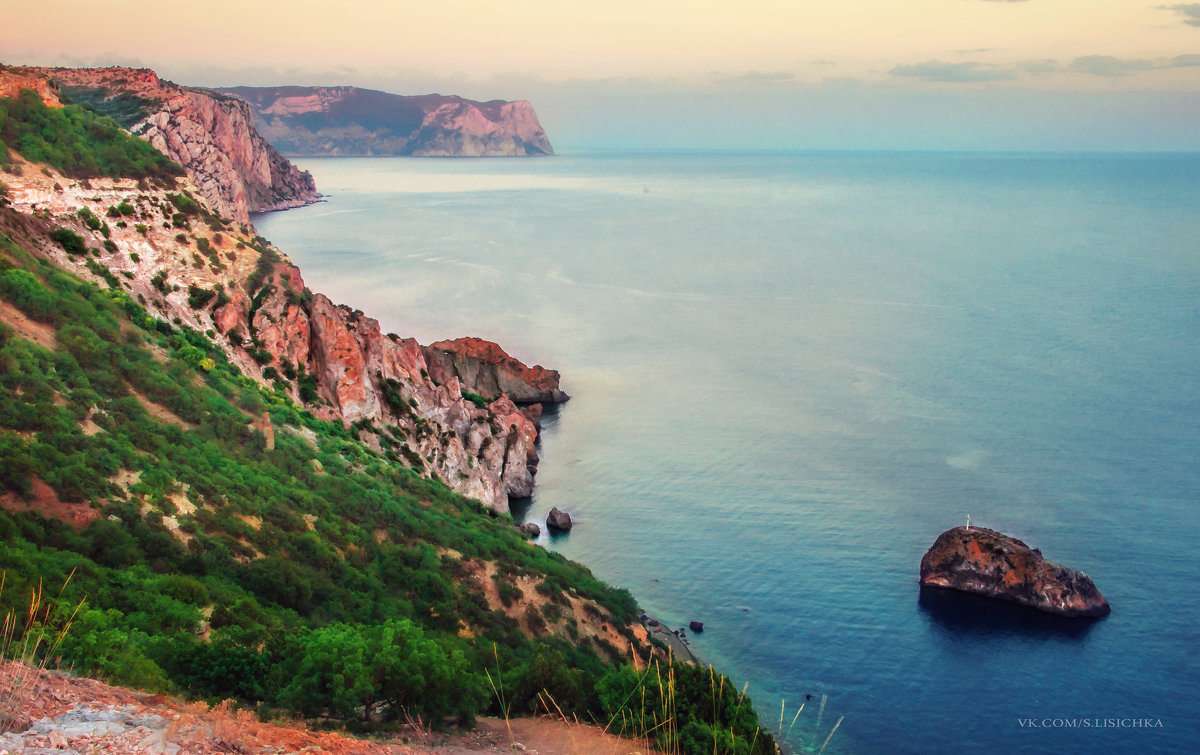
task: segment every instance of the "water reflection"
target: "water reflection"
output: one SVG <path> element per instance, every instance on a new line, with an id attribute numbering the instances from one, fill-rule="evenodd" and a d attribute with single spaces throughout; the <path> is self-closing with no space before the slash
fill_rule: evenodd
<path id="1" fill-rule="evenodd" d="M 1057 639 L 1083 639 L 1100 620 L 1094 619 L 1060 617 L 1017 604 L 952 590 L 921 586 L 918 604 L 919 612 L 925 620 L 943 633 L 960 637 L 993 637 L 1015 635 L 1033 638 Z"/>

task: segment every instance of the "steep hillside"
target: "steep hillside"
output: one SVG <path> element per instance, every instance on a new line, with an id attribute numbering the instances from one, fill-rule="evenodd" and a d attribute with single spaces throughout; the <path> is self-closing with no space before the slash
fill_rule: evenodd
<path id="1" fill-rule="evenodd" d="M 455 96 L 432 95 L 406 96 L 348 86 L 328 87 L 233 87 L 218 90 L 248 101 L 254 112 L 258 128 L 271 144 L 285 154 L 356 156 L 391 155 L 435 156 L 520 156 L 553 154 L 553 149 L 530 104 L 525 101 L 500 101 L 478 102 Z"/>
<path id="2" fill-rule="evenodd" d="M 166 173 L 139 142 L 90 110 L 45 105 L 32 89 L 0 102 L 0 182 L 0 525 L 0 613 L 33 617 L 12 634 L 20 656 L 147 689 L 236 701 L 258 709 L 345 721 L 417 719 L 439 728 L 451 716 L 465 723 L 479 713 L 533 712 L 548 706 L 631 733 L 649 732 L 669 749 L 741 752 L 772 752 L 748 702 L 709 670 L 669 663 L 648 636 L 632 596 L 596 580 L 587 569 L 526 541 L 497 502 L 528 478 L 534 425 L 509 399 L 463 393 L 459 377 L 431 378 L 423 350 L 412 341 L 380 335 L 377 322 L 306 290 L 297 270 L 265 240 L 213 213 L 180 168 Z M 458 361 L 477 374 L 517 374 L 554 392 L 558 379 L 548 371 L 515 365 L 501 352 L 472 347 Z M 75 178 L 60 172 L 67 166 L 130 166 L 132 177 Z M 20 152 L 44 152 L 46 162 L 30 163 Z"/>
<path id="3" fill-rule="evenodd" d="M 12 68 L 0 73 L 26 77 L 42 77 L 66 97 L 103 112 L 183 166 L 213 211 L 238 223 L 246 223 L 250 212 L 284 209 L 311 203 L 320 198 L 311 175 L 296 168 L 276 151 L 253 127 L 253 116 L 244 102 L 209 90 L 183 87 L 162 79 L 149 69 L 113 68 Z"/>

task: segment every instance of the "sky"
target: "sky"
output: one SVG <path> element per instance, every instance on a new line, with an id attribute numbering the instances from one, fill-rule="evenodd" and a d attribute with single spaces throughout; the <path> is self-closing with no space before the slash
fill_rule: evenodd
<path id="1" fill-rule="evenodd" d="M 735 3 L 698 0 L 442 0 L 437 3 L 287 0 L 206 0 L 202 3 L 107 3 L 43 0 L 6 7 L 0 31 L 0 61 L 12 64 L 146 66 L 179 83 L 204 86 L 304 84 L 352 84 L 405 94 L 437 92 L 479 99 L 529 99 L 556 147 L 802 149 L 1099 150 L 1200 150 L 1200 4 L 1135 0 L 741 0 Z"/>

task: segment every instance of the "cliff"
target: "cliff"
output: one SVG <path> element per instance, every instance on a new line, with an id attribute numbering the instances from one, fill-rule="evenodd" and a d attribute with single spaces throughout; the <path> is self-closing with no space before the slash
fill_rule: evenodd
<path id="1" fill-rule="evenodd" d="M 920 567 L 920 581 L 923 586 L 954 589 L 1018 603 L 1043 611 L 1069 617 L 1098 617 L 1109 614 L 1111 608 L 1087 574 L 1046 560 L 1038 550 L 1029 548 L 1024 542 L 990 529 L 977 527 L 956 527 L 941 534 L 922 559 Z"/>
<path id="2" fill-rule="evenodd" d="M 57 90 L 108 115 L 182 165 L 200 193 L 215 212 L 240 224 L 247 224 L 249 213 L 301 206 L 320 199 L 313 178 L 286 160 L 253 127 L 253 115 L 245 102 L 208 90 L 180 86 L 162 79 L 149 69 L 115 68 L 35 68 L 13 69 L 27 77 L 43 77 Z"/>
<path id="3" fill-rule="evenodd" d="M 329 87 L 237 87 L 218 90 L 248 101 L 255 115 L 258 128 L 271 144 L 286 154 L 337 156 L 411 155 L 416 156 L 520 156 L 553 154 L 553 149 L 531 105 L 525 101 L 500 101 L 478 102 L 455 96 L 438 95 L 406 96 L 348 86 Z"/>
<path id="4" fill-rule="evenodd" d="M 497 510 L 507 510 L 509 498 L 531 496 L 537 462 L 535 412 L 519 410 L 505 391 L 518 401 L 561 400 L 557 372 L 526 367 L 493 344 L 479 341 L 478 349 L 504 355 L 504 379 L 481 388 L 442 368 L 417 341 L 383 334 L 377 321 L 308 289 L 298 269 L 264 239 L 205 207 L 206 193 L 191 178 L 163 188 L 132 179 L 74 179 L 16 158 L 16 175 L 6 177 L 8 201 L 20 213 L 57 218 L 97 254 L 110 275 L 154 315 L 212 334 L 242 372 L 323 418 L 356 425 L 365 443 Z M 84 256 L 43 241 L 43 253 L 59 265 L 86 278 L 102 279 Z M 224 107 L 221 101 L 187 96 L 166 107 L 204 101 Z M 161 86 L 154 74 L 146 72 L 136 80 L 150 88 Z M 55 80 L 79 82 L 85 76 L 59 72 Z M 488 393 L 486 403 L 463 393 Z M 168 117 L 163 109 L 144 123 Z M 191 132 L 174 130 L 175 138 Z M 231 113 L 245 109 L 237 102 Z M 10 75 L 0 71 L 0 83 Z"/>

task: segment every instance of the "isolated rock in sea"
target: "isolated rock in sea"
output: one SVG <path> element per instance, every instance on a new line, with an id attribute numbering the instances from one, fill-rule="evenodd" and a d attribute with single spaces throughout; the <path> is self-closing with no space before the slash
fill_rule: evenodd
<path id="1" fill-rule="evenodd" d="M 689 628 L 694 632 L 703 632 L 703 622 L 697 621 L 690 621 Z"/>
<path id="2" fill-rule="evenodd" d="M 433 343 L 425 349 L 430 375 L 435 381 L 444 382 L 451 377 L 457 377 L 465 390 L 492 400 L 505 393 L 515 403 L 558 403 L 567 401 L 570 397 L 559 388 L 560 374 L 555 370 L 549 370 L 537 365 L 529 367 L 509 355 L 498 344 L 478 338 L 461 338 Z"/>
<path id="3" fill-rule="evenodd" d="M 548 529 L 561 532 L 570 532 L 573 526 L 573 522 L 570 515 L 566 512 L 555 507 L 550 510 L 546 522 Z"/>
<path id="4" fill-rule="evenodd" d="M 531 538 L 535 539 L 541 535 L 541 529 L 537 524 L 532 522 L 527 522 L 518 526 L 517 529 L 522 533 Z"/>
<path id="5" fill-rule="evenodd" d="M 953 589 L 1019 603 L 1043 611 L 1068 617 L 1100 617 L 1110 613 L 1110 606 L 1086 574 L 1045 560 L 1039 551 L 1028 547 L 1024 542 L 990 529 L 960 526 L 942 533 L 921 560 L 920 581 L 922 586 Z"/>
<path id="6" fill-rule="evenodd" d="M 236 87 L 219 90 L 247 101 L 253 109 L 259 130 L 278 150 L 291 155 L 363 156 L 390 155 L 441 156 L 526 156 L 554 154 L 552 147 L 530 103 L 526 101 L 472 101 L 457 96 L 436 94 L 409 96 L 347 86 L 321 87 L 288 86 L 284 87 Z"/>

